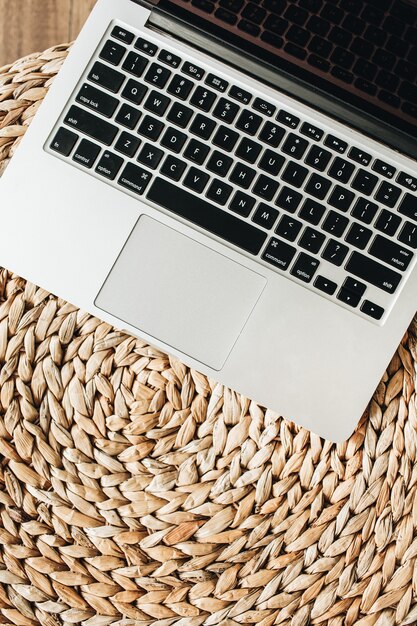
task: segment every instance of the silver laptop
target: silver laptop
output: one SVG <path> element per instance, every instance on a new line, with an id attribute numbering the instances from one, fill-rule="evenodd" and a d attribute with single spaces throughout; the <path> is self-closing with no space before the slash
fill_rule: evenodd
<path id="1" fill-rule="evenodd" d="M 0 264 L 112 324 L 142 338 L 216 380 L 330 440 L 342 441 L 352 433 L 417 307 L 417 80 L 417 5 L 400 0 L 161 0 L 153 5 L 141 0 L 100 0 L 92 14 L 0 184 L 1 237 Z"/>

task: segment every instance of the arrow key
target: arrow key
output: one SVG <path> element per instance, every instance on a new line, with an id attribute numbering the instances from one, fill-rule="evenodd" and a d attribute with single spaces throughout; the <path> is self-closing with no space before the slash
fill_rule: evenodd
<path id="1" fill-rule="evenodd" d="M 337 287 L 337 284 L 330 280 L 320 275 L 318 275 L 314 283 L 314 286 L 318 289 L 329 295 L 333 295 Z"/>
<path id="2" fill-rule="evenodd" d="M 342 287 L 342 288 L 337 295 L 337 299 L 353 307 L 356 307 L 359 303 L 360 299 L 360 295 L 352 292 L 349 290 Z"/>
<path id="3" fill-rule="evenodd" d="M 381 319 L 384 313 L 384 309 L 381 307 L 371 302 L 371 301 L 366 300 L 362 303 L 361 310 L 362 312 L 377 320 Z"/>

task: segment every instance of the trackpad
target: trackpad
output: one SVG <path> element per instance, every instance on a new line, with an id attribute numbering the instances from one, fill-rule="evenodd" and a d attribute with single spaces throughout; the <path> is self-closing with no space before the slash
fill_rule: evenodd
<path id="1" fill-rule="evenodd" d="M 217 370 L 221 369 L 267 282 L 265 278 L 203 245 L 143 214 L 137 223 L 94 302 L 97 307 L 119 318 L 130 325 Z"/>

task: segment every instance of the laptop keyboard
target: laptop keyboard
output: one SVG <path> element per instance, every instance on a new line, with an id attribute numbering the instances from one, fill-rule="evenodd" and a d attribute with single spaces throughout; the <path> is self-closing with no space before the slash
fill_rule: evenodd
<path id="1" fill-rule="evenodd" d="M 417 7 L 400 0 L 182 0 L 229 27 L 235 27 L 243 33 L 285 52 L 297 62 L 304 62 L 378 100 L 417 119 Z"/>
<path id="2" fill-rule="evenodd" d="M 417 250 L 417 178 L 374 156 L 281 107 L 278 100 L 265 99 L 205 68 L 116 25 L 102 43 L 47 144 L 50 150 L 107 182 L 140 197 L 214 235 L 296 282 L 369 319 L 382 320 Z"/>

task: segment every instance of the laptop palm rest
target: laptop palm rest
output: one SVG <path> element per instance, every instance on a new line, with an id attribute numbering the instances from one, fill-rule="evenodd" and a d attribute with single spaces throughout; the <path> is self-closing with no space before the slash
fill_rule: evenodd
<path id="1" fill-rule="evenodd" d="M 221 369 L 263 290 L 267 282 L 265 278 L 175 230 L 143 214 L 136 224 L 118 258 L 95 300 L 95 305 L 141 331 L 160 340 L 178 350 L 216 370 Z"/>

